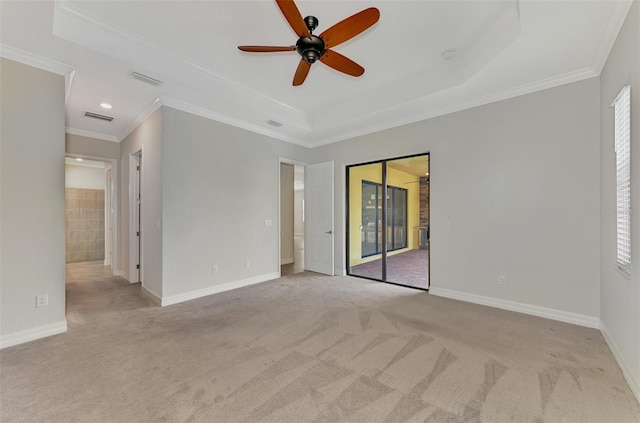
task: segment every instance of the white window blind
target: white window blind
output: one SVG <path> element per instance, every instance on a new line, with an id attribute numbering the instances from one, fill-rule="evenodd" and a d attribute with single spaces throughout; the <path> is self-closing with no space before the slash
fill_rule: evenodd
<path id="1" fill-rule="evenodd" d="M 616 176 L 617 239 L 617 266 L 625 274 L 630 275 L 631 257 L 631 218 L 630 159 L 630 86 L 624 86 L 614 102 L 615 130 Z"/>

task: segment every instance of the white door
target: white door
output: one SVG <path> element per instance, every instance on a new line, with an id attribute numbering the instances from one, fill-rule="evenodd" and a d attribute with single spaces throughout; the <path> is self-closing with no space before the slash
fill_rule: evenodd
<path id="1" fill-rule="evenodd" d="M 311 271 L 330 275 L 334 275 L 334 170 L 333 161 L 314 165 L 305 165 L 305 189 L 304 193 L 305 205 L 305 269 Z"/>

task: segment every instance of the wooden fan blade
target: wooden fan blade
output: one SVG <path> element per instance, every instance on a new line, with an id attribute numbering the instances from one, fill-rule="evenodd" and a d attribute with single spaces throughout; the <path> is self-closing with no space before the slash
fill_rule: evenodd
<path id="1" fill-rule="evenodd" d="M 276 2 L 283 14 L 285 18 L 298 37 L 306 37 L 310 38 L 311 35 L 303 18 L 293 0 L 276 0 Z"/>
<path id="2" fill-rule="evenodd" d="M 303 59 L 301 59 L 297 68 L 293 81 L 293 86 L 298 86 L 302 84 L 305 80 L 310 70 L 311 64 L 307 62 Z"/>
<path id="3" fill-rule="evenodd" d="M 294 51 L 296 50 L 296 46 L 238 46 L 239 50 L 247 52 L 275 52 Z"/>
<path id="4" fill-rule="evenodd" d="M 349 75 L 357 77 L 362 75 L 365 69 L 350 59 L 332 50 L 327 49 L 323 55 L 318 59 L 328 66 L 336 70 Z"/>
<path id="5" fill-rule="evenodd" d="M 350 39 L 364 31 L 374 24 L 379 20 L 380 14 L 379 10 L 376 8 L 368 8 L 349 17 L 339 22 L 326 30 L 319 36 L 324 42 L 326 48 L 334 47 Z"/>

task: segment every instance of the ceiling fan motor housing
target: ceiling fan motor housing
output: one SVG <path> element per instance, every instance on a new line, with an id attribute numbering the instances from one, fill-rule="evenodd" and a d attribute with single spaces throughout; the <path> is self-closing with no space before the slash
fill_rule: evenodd
<path id="1" fill-rule="evenodd" d="M 313 63 L 319 59 L 325 51 L 325 45 L 323 40 L 315 35 L 311 35 L 311 38 L 305 37 L 300 37 L 296 43 L 297 51 L 305 61 L 309 63 Z"/>

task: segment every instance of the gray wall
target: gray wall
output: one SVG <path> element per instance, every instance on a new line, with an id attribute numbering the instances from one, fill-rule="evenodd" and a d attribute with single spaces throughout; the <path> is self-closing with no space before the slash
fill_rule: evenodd
<path id="1" fill-rule="evenodd" d="M 167 107 L 163 107 L 163 160 L 162 164 L 164 229 L 163 238 L 163 296 L 174 296 L 222 284 L 277 274 L 279 264 L 278 241 L 278 169 L 280 157 L 304 161 L 308 152 L 303 148 Z M 273 226 L 265 228 L 264 219 L 273 220 Z M 218 265 L 218 273 L 212 274 L 212 265 Z M 250 267 L 245 269 L 245 260 L 250 260 Z"/>
<path id="2" fill-rule="evenodd" d="M 162 262 L 163 247 L 162 242 L 162 186 L 164 177 L 162 173 L 162 112 L 157 110 L 120 143 L 120 213 L 119 217 L 120 233 L 120 270 L 124 277 L 131 278 L 129 266 L 130 240 L 129 177 L 132 155 L 142 149 L 142 179 L 141 183 L 142 203 L 142 280 L 144 288 L 159 298 L 163 295 L 162 277 L 163 279 Z"/>
<path id="3" fill-rule="evenodd" d="M 66 146 L 66 153 L 105 158 L 118 159 L 120 158 L 120 144 L 116 142 L 108 141 L 92 138 L 71 134 L 66 134 L 66 138 L 65 142 Z"/>
<path id="4" fill-rule="evenodd" d="M 600 228 L 601 232 L 601 320 L 604 331 L 612 348 L 625 369 L 626 376 L 640 399 L 640 273 L 639 269 L 640 261 L 640 155 L 640 3 L 635 1 L 606 63 L 600 78 L 601 98 L 601 166 L 600 170 L 601 198 Z M 616 210 L 616 177 L 614 142 L 614 110 L 610 107 L 621 87 L 631 84 L 631 161 L 632 165 L 631 178 L 632 223 L 631 278 L 627 279 L 616 270 L 616 215 L 608 210 Z"/>
<path id="5" fill-rule="evenodd" d="M 431 204 L 431 282 L 435 292 L 442 289 L 549 308 L 595 318 L 599 317 L 599 80 L 595 78 L 372 134 L 319 148 L 313 153 L 317 161 L 335 160 L 336 267 L 344 267 L 345 197 L 345 165 L 411 154 L 430 152 Z M 506 286 L 497 285 L 498 275 L 506 275 Z M 445 220 L 450 221 L 450 229 L 445 229 Z"/>
<path id="6" fill-rule="evenodd" d="M 65 123 L 64 96 L 64 77 L 5 59 L 0 59 L 1 112 L 0 174 L 1 178 L 0 201 L 0 296 L 1 313 L 0 332 L 3 345 L 19 340 L 29 340 L 34 333 L 40 333 L 38 337 L 66 330 L 65 311 L 65 249 L 64 190 Z M 36 308 L 36 295 L 48 294 L 50 304 L 46 307 Z"/>

